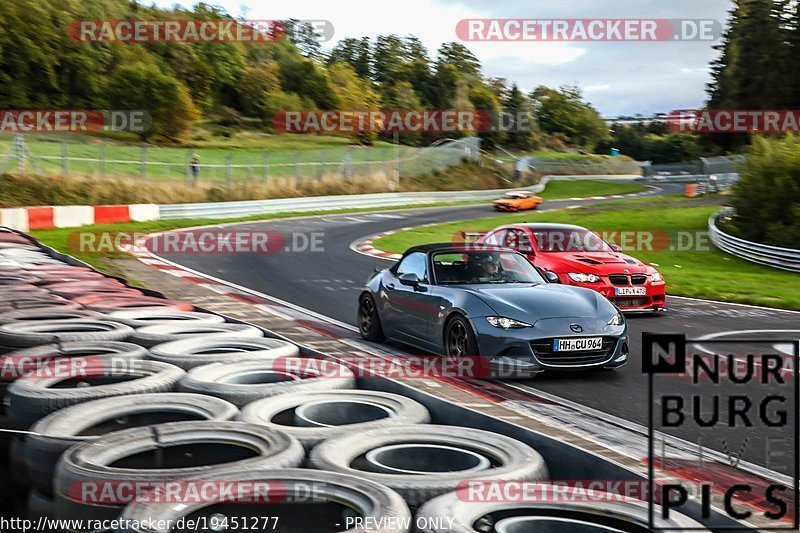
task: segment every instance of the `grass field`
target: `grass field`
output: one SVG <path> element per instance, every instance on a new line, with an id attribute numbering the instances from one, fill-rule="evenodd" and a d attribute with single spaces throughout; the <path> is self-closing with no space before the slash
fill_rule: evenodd
<path id="1" fill-rule="evenodd" d="M 647 187 L 636 182 L 612 182 L 596 180 L 562 180 L 558 181 L 551 181 L 540 195 L 543 199 L 556 199 L 578 197 L 621 195 L 647 191 Z"/>
<path id="2" fill-rule="evenodd" d="M 597 206 L 565 211 L 533 212 L 504 215 L 487 219 L 450 223 L 393 234 L 372 243 L 377 249 L 399 253 L 413 245 L 429 242 L 450 242 L 459 231 L 484 231 L 503 224 L 528 221 L 578 224 L 599 232 L 618 231 L 654 231 L 669 235 L 669 246 L 662 250 L 641 251 L 627 250 L 631 255 L 656 266 L 664 274 L 669 294 L 800 310 L 800 285 L 796 274 L 750 263 L 717 250 L 707 240 L 707 220 L 719 207 L 681 205 L 668 201 L 661 206 L 651 201 L 638 204 L 630 202 L 624 209 L 620 206 Z"/>

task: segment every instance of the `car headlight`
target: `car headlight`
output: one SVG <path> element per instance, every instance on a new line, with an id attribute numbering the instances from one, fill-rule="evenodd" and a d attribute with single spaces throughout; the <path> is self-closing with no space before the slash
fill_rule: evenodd
<path id="1" fill-rule="evenodd" d="M 656 270 L 651 276 L 652 282 L 658 282 L 663 280 L 663 279 L 662 275 L 658 272 Z"/>
<path id="2" fill-rule="evenodd" d="M 521 328 L 532 327 L 530 324 L 510 318 L 493 316 L 487 316 L 486 318 L 489 323 L 493 326 L 497 328 L 508 329 Z"/>
<path id="3" fill-rule="evenodd" d="M 611 318 L 607 324 L 607 325 L 614 326 L 620 326 L 624 324 L 624 319 L 622 313 L 618 312 L 615 316 Z"/>
<path id="4" fill-rule="evenodd" d="M 575 273 L 568 273 L 568 275 L 573 281 L 578 282 L 600 282 L 601 278 L 598 276 L 593 274 Z"/>

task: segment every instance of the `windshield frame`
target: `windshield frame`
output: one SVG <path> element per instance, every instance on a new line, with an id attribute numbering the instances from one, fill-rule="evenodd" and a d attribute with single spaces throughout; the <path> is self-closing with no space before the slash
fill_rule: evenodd
<path id="1" fill-rule="evenodd" d="M 534 265 L 522 254 L 516 251 L 508 249 L 501 250 L 444 250 L 436 251 L 431 253 L 429 259 L 431 270 L 431 276 L 433 284 L 439 286 L 480 285 L 538 285 L 548 283 L 546 279 Z M 436 257 L 442 255 L 477 255 L 494 254 L 500 256 L 506 256 L 513 257 L 520 265 L 530 269 L 532 280 L 526 281 L 503 280 L 491 281 L 469 281 L 465 280 L 456 282 L 447 281 L 443 282 L 440 279 L 441 269 L 441 264 L 437 265 Z M 498 262 L 502 260 L 499 256 Z"/>
<path id="2" fill-rule="evenodd" d="M 537 251 L 546 254 L 577 253 L 614 253 L 615 251 L 610 245 L 595 232 L 586 228 L 566 228 L 562 229 L 556 228 L 544 230 L 540 229 L 535 229 L 531 230 L 532 241 L 535 245 Z M 544 247 L 542 239 L 539 235 L 544 234 L 560 233 L 581 234 L 581 249 L 569 249 L 555 250 Z M 585 247 L 586 241 L 586 235 L 590 235 L 593 238 L 602 243 L 602 247 L 595 249 L 590 249 Z M 571 242 L 569 238 L 562 240 L 562 245 L 565 240 L 568 245 Z"/>

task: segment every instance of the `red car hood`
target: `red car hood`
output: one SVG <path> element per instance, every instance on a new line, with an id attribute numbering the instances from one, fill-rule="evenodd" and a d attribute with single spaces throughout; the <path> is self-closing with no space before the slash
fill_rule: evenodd
<path id="1" fill-rule="evenodd" d="M 557 263 L 571 272 L 576 272 L 603 275 L 618 273 L 623 273 L 627 270 L 629 274 L 646 273 L 651 269 L 647 265 L 636 259 L 621 253 L 611 252 L 552 252 L 552 253 L 541 254 L 552 263 Z"/>

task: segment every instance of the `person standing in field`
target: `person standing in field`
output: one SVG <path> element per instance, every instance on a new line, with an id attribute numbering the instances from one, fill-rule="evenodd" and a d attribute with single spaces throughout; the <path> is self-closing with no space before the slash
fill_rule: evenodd
<path id="1" fill-rule="evenodd" d="M 199 173 L 199 169 L 200 159 L 198 153 L 193 153 L 191 157 L 190 164 L 191 172 L 193 180 L 197 180 Z"/>

